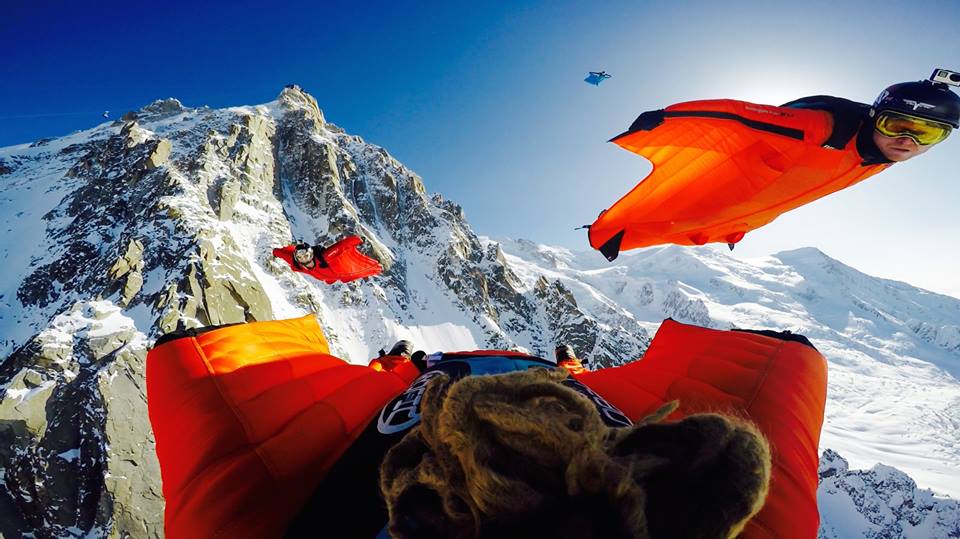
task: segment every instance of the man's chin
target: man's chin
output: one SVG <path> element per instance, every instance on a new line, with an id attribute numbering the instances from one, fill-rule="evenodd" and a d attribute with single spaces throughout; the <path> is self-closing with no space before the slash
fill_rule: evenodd
<path id="1" fill-rule="evenodd" d="M 905 161 L 911 158 L 916 155 L 913 151 L 890 150 L 884 155 L 890 160 L 896 162 L 900 162 Z"/>

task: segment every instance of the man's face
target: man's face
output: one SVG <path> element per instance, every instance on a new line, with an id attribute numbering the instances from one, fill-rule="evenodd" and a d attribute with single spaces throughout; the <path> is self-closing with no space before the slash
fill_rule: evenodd
<path id="1" fill-rule="evenodd" d="M 312 249 L 308 248 L 297 248 L 294 253 L 294 257 L 298 263 L 309 266 L 313 260 L 313 254 Z"/>
<path id="2" fill-rule="evenodd" d="M 899 137 L 888 137 L 875 130 L 873 132 L 873 140 L 884 156 L 889 160 L 895 162 L 902 162 L 924 153 L 937 144 L 925 145 L 920 145 L 910 137 L 903 136 Z"/>

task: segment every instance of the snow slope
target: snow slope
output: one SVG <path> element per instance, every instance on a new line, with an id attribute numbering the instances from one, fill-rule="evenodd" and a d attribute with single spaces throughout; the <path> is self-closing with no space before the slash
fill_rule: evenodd
<path id="1" fill-rule="evenodd" d="M 500 243 L 516 272 L 529 284 L 540 273 L 565 282 L 581 305 L 614 301 L 631 312 L 652 333 L 664 317 L 720 328 L 731 327 L 788 330 L 807 336 L 829 361 L 828 399 L 821 447 L 836 450 L 854 467 L 868 468 L 879 462 L 905 471 L 923 487 L 960 498 L 960 350 L 955 336 L 960 324 L 960 300 L 901 283 L 867 276 L 810 247 L 745 261 L 736 259 L 715 248 L 658 247 L 627 253 L 610 265 L 596 252 L 577 252 L 520 241 L 505 240 Z"/>

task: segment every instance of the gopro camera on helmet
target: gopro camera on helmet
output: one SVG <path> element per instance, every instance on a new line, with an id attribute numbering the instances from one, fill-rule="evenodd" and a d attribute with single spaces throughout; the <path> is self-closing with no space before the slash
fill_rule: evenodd
<path id="1" fill-rule="evenodd" d="M 899 83 L 886 88 L 874 102 L 872 110 L 875 117 L 888 110 L 949 125 L 953 129 L 960 129 L 960 97 L 951 87 L 960 87 L 960 73 L 937 68 L 929 79 Z"/>
<path id="2" fill-rule="evenodd" d="M 960 87 L 960 73 L 938 68 L 933 73 L 930 77 L 931 81 L 943 83 L 953 86 Z"/>

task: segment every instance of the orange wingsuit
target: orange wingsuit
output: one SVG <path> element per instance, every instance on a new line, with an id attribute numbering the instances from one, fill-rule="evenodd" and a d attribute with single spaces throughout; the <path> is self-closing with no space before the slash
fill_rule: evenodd
<path id="1" fill-rule="evenodd" d="M 419 373 L 410 361 L 379 362 L 381 370 L 347 363 L 331 355 L 313 314 L 297 319 L 233 325 L 160 342 L 149 352 L 147 368 L 148 403 L 162 475 L 167 538 L 278 538 L 328 470 L 381 408 L 414 380 Z M 748 332 L 710 330 L 666 320 L 642 360 L 618 367 L 577 374 L 577 378 L 636 421 L 664 402 L 678 398 L 680 405 L 673 418 L 704 410 L 739 414 L 753 420 L 771 441 L 774 466 L 767 504 L 745 529 L 742 537 L 815 538 L 819 523 L 816 503 L 818 444 L 826 394 L 826 364 L 816 349 L 801 343 Z"/>
<path id="2" fill-rule="evenodd" d="M 832 115 L 826 111 L 762 105 L 732 100 L 707 100 L 683 103 L 641 115 L 631 130 L 611 140 L 624 148 L 647 158 L 653 165 L 653 171 L 632 190 L 604 212 L 589 228 L 589 243 L 612 261 L 621 250 L 662 244 L 699 245 L 711 242 L 736 243 L 748 232 L 771 222 L 780 214 L 857 183 L 887 168 L 889 164 L 863 165 L 853 136 L 844 148 L 835 149 L 822 146 L 830 137 L 833 127 Z"/>

